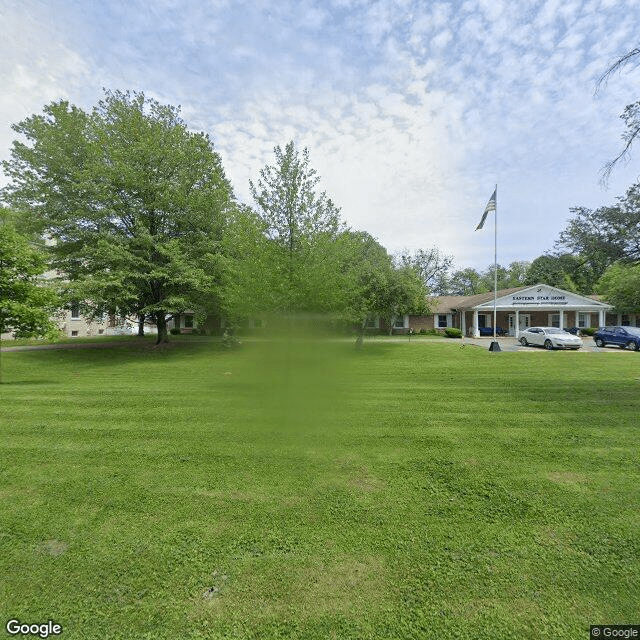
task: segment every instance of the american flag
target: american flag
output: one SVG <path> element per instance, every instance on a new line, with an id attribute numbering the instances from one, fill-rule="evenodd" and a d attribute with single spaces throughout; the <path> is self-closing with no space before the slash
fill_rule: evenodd
<path id="1" fill-rule="evenodd" d="M 484 212 L 480 221 L 478 225 L 475 230 L 479 230 L 482 229 L 485 222 L 487 216 L 490 211 L 496 211 L 496 206 L 497 186 L 485 208 Z"/>

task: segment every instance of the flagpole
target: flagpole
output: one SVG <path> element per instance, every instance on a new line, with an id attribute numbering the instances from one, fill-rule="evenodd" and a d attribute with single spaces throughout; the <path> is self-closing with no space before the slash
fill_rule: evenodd
<path id="1" fill-rule="evenodd" d="M 497 324 L 497 254 L 497 183 L 495 188 L 496 204 L 494 214 L 494 297 L 493 320 L 493 333 L 494 341 L 496 340 Z"/>
<path id="2" fill-rule="evenodd" d="M 497 331 L 497 244 L 497 183 L 495 189 L 485 208 L 481 219 L 475 231 L 483 228 L 488 213 L 494 211 L 494 294 L 493 317 L 493 341 L 489 349 L 491 351 L 500 351 L 499 345 L 496 339 Z M 478 332 L 477 323 L 474 328 L 474 332 Z"/>

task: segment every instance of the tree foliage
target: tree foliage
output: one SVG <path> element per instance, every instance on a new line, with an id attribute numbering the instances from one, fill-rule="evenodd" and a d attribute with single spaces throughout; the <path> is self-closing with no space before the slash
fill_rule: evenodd
<path id="1" fill-rule="evenodd" d="M 447 290 L 447 281 L 453 262 L 453 256 L 444 254 L 435 246 L 427 250 L 421 249 L 412 252 L 404 251 L 398 254 L 395 259 L 396 263 L 402 267 L 411 267 L 417 272 L 429 292 L 434 295 L 445 295 Z"/>
<path id="2" fill-rule="evenodd" d="M 367 317 L 378 316 L 391 328 L 394 319 L 410 314 L 422 314 L 428 311 L 427 290 L 419 272 L 414 266 L 405 264 L 397 265 L 385 249 L 369 233 L 348 231 L 341 234 L 345 249 L 345 263 L 350 281 L 347 302 L 347 316 L 363 331 Z"/>
<path id="3" fill-rule="evenodd" d="M 50 318 L 58 305 L 58 296 L 49 282 L 41 278 L 47 267 L 47 259 L 44 253 L 16 231 L 10 224 L 0 222 L 0 334 L 11 332 L 17 337 L 38 337 L 57 334 L 57 327 Z"/>
<path id="4" fill-rule="evenodd" d="M 262 222 L 264 233 L 270 242 L 262 247 L 267 250 L 270 267 L 270 291 L 266 297 L 275 310 L 291 312 L 304 311 L 316 312 L 333 310 L 337 305 L 337 296 L 340 292 L 338 280 L 342 272 L 341 245 L 336 241 L 344 228 L 339 210 L 324 191 L 318 192 L 320 178 L 315 169 L 311 167 L 308 148 L 298 152 L 292 140 L 282 149 L 279 145 L 274 148 L 275 164 L 263 167 L 256 183 L 250 180 L 250 191 L 258 207 L 257 214 Z"/>
<path id="5" fill-rule="evenodd" d="M 251 289 L 263 305 L 273 311 L 322 313 L 344 318 L 362 328 L 369 315 L 378 315 L 390 321 L 397 316 L 424 308 L 427 292 L 414 264 L 395 265 L 387 251 L 368 233 L 348 230 L 340 218 L 340 210 L 324 192 L 318 192 L 319 176 L 311 166 L 308 150 L 298 151 L 292 141 L 285 148 L 275 147 L 275 164 L 262 169 L 258 181 L 249 183 L 267 242 L 256 242 L 253 249 L 247 249 L 247 259 L 254 265 L 264 265 L 264 269 L 253 270 Z M 245 276 L 252 273 L 252 268 L 242 271 Z"/>
<path id="6" fill-rule="evenodd" d="M 310 164 L 309 152 L 306 147 L 300 153 L 296 148 L 294 142 L 290 141 L 283 150 L 279 145 L 274 148 L 275 165 L 267 165 L 261 170 L 257 184 L 250 180 L 250 191 L 259 208 L 259 215 L 265 222 L 268 235 L 289 251 L 294 253 L 305 240 L 324 233 L 336 234 L 342 226 L 339 215 L 339 210 L 325 192 L 316 192 L 321 178 Z"/>
<path id="7" fill-rule="evenodd" d="M 54 239 L 53 266 L 63 272 L 69 280 L 68 294 L 95 311 L 117 308 L 121 313 L 152 314 L 158 326 L 158 341 L 167 340 L 166 319 L 168 313 L 200 308 L 217 295 L 220 264 L 220 242 L 233 193 L 208 135 L 190 132 L 175 107 L 163 105 L 139 93 L 105 92 L 105 97 L 89 113 L 62 100 L 46 106 L 42 115 L 33 115 L 12 128 L 27 140 L 14 142 L 10 160 L 2 164 L 11 181 L 4 191 L 4 197 L 16 208 L 29 229 Z"/>
<path id="8" fill-rule="evenodd" d="M 636 314 L 640 313 L 640 263 L 633 264 L 618 262 L 609 266 L 598 282 L 597 290 L 616 311 Z"/>
<path id="9" fill-rule="evenodd" d="M 532 285 L 540 283 L 543 283 L 569 291 L 577 292 L 581 290 L 576 283 L 574 279 L 580 272 L 581 262 L 577 257 L 570 254 L 559 254 L 557 255 L 547 254 L 538 257 L 532 261 L 527 271 L 526 278 L 526 284 Z M 582 293 L 589 293 L 592 291 L 589 290 Z"/>
<path id="10" fill-rule="evenodd" d="M 606 206 L 593 210 L 583 207 L 572 208 L 573 217 L 569 221 L 556 243 L 556 248 L 562 253 L 570 253 L 579 258 L 582 272 L 588 274 L 589 284 L 593 285 L 609 266 L 618 261 L 640 261 L 640 185 L 636 184 L 630 187 L 624 197 L 618 198 L 618 204 Z"/>
<path id="11" fill-rule="evenodd" d="M 448 295 L 459 295 L 470 296 L 493 291 L 495 284 L 494 265 L 489 265 L 483 272 L 472 268 L 467 268 L 455 271 L 446 281 L 446 291 Z M 502 289 L 519 287 L 526 284 L 529 263 L 525 261 L 515 261 L 504 267 L 498 263 L 497 268 L 497 288 Z"/>

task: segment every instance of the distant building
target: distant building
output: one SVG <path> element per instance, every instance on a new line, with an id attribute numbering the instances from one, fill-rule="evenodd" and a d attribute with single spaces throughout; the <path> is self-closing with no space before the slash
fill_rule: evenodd
<path id="1" fill-rule="evenodd" d="M 510 336 L 518 337 L 519 332 L 530 326 L 553 326 L 565 329 L 576 327 L 583 328 L 603 326 L 607 324 L 626 324 L 632 326 L 640 326 L 640 315 L 611 314 L 612 308 L 597 296 L 585 296 L 543 284 L 531 285 L 497 291 L 496 308 L 496 326 L 504 330 Z M 494 292 L 490 292 L 471 296 L 441 296 L 432 300 L 433 313 L 423 316 L 409 315 L 397 320 L 393 330 L 399 333 L 434 329 L 444 331 L 448 327 L 459 328 L 465 336 L 480 336 L 480 328 L 493 327 Z"/>

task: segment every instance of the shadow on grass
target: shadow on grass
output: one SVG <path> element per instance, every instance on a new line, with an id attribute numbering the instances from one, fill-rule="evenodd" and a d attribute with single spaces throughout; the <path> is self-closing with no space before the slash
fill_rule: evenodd
<path id="1" fill-rule="evenodd" d="M 4 381 L 0 379 L 0 385 L 5 386 L 33 385 L 47 385 L 60 384 L 60 381 L 54 380 L 22 380 Z"/>
<path id="2" fill-rule="evenodd" d="M 73 344 L 70 348 L 64 345 L 47 348 L 32 349 L 3 352 L 0 364 L 0 380 L 8 371 L 8 359 L 15 355 L 26 367 L 33 368 L 35 380 L 12 380 L 3 383 L 16 385 L 39 384 L 46 384 L 50 382 L 36 376 L 44 372 L 38 368 L 48 366 L 77 369 L 89 367 L 104 368 L 121 365 L 165 363 L 169 364 L 186 356 L 208 354 L 214 357 L 224 352 L 218 339 L 214 338 L 206 340 L 201 338 L 197 341 L 177 340 L 156 346 L 153 339 L 143 340 L 136 339 L 128 343 L 105 343 L 101 344 L 91 343 L 84 345 Z M 14 375 L 25 376 L 24 369 L 21 373 L 15 370 Z"/>

